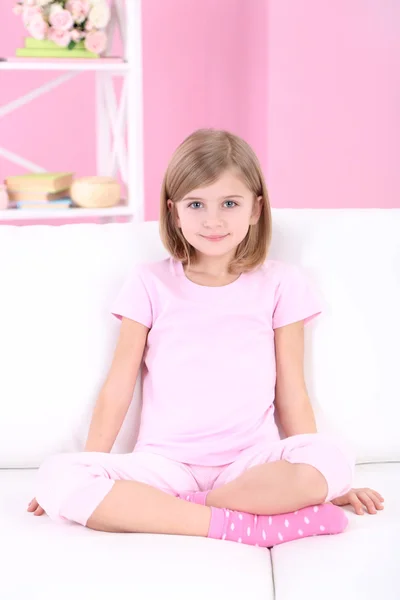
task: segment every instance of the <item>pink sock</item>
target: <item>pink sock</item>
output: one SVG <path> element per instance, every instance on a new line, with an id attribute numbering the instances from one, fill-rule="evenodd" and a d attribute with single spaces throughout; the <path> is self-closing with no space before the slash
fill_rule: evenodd
<path id="1" fill-rule="evenodd" d="M 215 539 L 220 539 L 268 548 L 282 543 L 298 539 L 317 535 L 336 534 L 344 531 L 348 523 L 348 519 L 343 510 L 334 505 L 328 503 L 322 505 L 307 507 L 294 512 L 269 516 L 259 516 L 247 513 L 211 507 L 212 513 L 208 537 Z"/>
<path id="2" fill-rule="evenodd" d="M 178 494 L 178 497 L 183 500 L 202 505 L 206 505 L 206 498 L 208 494 L 208 491 L 204 492 L 183 492 Z"/>

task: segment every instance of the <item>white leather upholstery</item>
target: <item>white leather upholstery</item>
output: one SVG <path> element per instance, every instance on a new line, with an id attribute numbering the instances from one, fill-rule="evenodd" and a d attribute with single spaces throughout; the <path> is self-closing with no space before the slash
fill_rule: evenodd
<path id="1" fill-rule="evenodd" d="M 44 227 L 0 227 L 0 555 L 1 561 L 0 598 L 24 600 L 113 598 L 162 599 L 237 598 L 295 600 L 400 599 L 400 575 L 397 571 L 400 542 L 400 433 L 400 386 L 398 376 L 400 325 L 400 210 L 273 210 L 274 233 L 270 256 L 301 265 L 316 282 L 325 306 L 324 314 L 307 327 L 307 382 L 321 431 L 340 433 L 355 450 L 359 463 L 369 463 L 357 467 L 357 484 L 377 488 L 386 498 L 386 509 L 376 516 L 352 517 L 349 529 L 342 535 L 300 540 L 269 551 L 209 540 L 160 536 L 108 534 L 51 522 L 47 516 L 38 518 L 26 513 L 26 505 L 34 494 L 35 469 L 49 454 L 82 450 L 93 406 L 106 375 L 118 331 L 118 322 L 109 315 L 110 305 L 131 263 L 165 257 L 158 235 L 158 223 Z M 137 392 L 113 451 L 124 452 L 133 449 L 141 400 Z"/>

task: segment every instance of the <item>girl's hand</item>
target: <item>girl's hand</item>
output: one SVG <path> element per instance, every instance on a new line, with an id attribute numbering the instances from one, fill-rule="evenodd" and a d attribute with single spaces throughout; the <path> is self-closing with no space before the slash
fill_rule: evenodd
<path id="1" fill-rule="evenodd" d="M 369 488 L 359 488 L 355 489 L 352 489 L 346 494 L 331 501 L 334 504 L 338 506 L 351 505 L 357 515 L 364 515 L 365 508 L 369 514 L 376 514 L 377 510 L 383 510 L 384 506 L 383 507 L 384 498 L 377 492 Z"/>
<path id="2" fill-rule="evenodd" d="M 32 499 L 28 506 L 27 511 L 31 513 L 32 511 L 35 516 L 40 516 L 44 514 L 45 514 L 45 512 L 42 507 L 41 508 L 35 498 L 33 499 Z"/>

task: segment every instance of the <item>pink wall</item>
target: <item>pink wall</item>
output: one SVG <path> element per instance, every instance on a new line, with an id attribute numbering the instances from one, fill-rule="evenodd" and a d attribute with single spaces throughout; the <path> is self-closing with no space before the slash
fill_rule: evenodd
<path id="1" fill-rule="evenodd" d="M 143 5 L 143 46 L 144 74 L 146 219 L 157 219 L 160 183 L 170 155 L 183 138 L 198 127 L 227 128 L 244 137 L 256 150 L 265 169 L 273 206 L 292 207 L 400 206 L 400 171 L 396 161 L 400 154 L 398 136 L 400 116 L 395 102 L 399 94 L 400 4 L 389 0 L 336 0 L 303 0 L 300 4 L 289 0 L 158 0 L 144 0 Z M 94 117 L 92 100 L 93 80 L 92 75 L 81 75 L 73 82 L 63 86 L 0 121 L 0 144 L 52 170 L 74 170 L 78 176 L 93 173 L 95 168 Z M 0 72 L 0 105 L 7 102 L 49 78 L 49 74 Z M 10 2 L 0 2 L 0 56 L 11 55 L 22 40 L 24 31 L 19 19 L 11 15 Z M 22 170 L 0 158 L 0 179 Z"/>
<path id="2" fill-rule="evenodd" d="M 270 193 L 275 206 L 298 207 L 400 207 L 400 115 L 399 106 L 400 84 L 400 2 L 391 0 L 325 0 L 271 0 L 269 4 L 268 53 L 268 157 L 267 175 Z"/>

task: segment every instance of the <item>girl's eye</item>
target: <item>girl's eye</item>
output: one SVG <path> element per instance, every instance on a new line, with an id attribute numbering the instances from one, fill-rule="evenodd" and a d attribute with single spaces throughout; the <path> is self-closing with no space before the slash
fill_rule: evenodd
<path id="1" fill-rule="evenodd" d="M 202 204 L 201 202 L 195 201 L 196 202 L 192 202 L 189 206 L 189 208 L 197 209 L 201 208 Z"/>
<path id="2" fill-rule="evenodd" d="M 224 205 L 228 208 L 234 208 L 232 207 L 237 206 L 237 203 L 233 201 L 229 200 L 224 203 Z"/>

